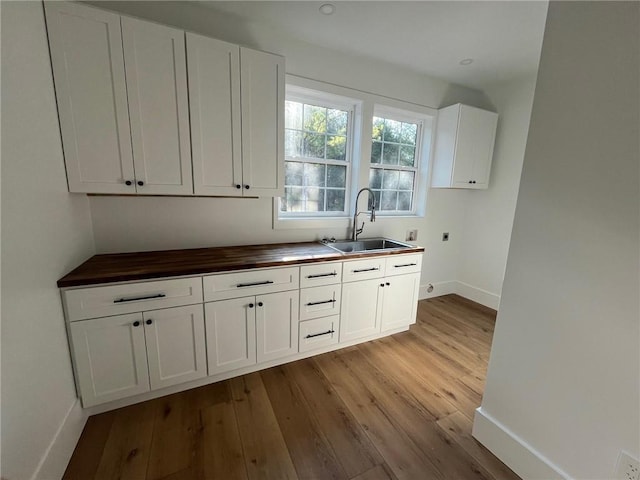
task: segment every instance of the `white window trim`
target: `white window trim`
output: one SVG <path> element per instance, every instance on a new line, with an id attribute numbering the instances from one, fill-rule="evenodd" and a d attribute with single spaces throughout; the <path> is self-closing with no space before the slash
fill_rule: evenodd
<path id="1" fill-rule="evenodd" d="M 322 99 L 332 96 L 353 102 L 354 110 L 352 144 L 351 178 L 347 214 L 342 216 L 286 217 L 279 217 L 279 198 L 273 198 L 272 206 L 273 230 L 294 229 L 347 229 L 351 228 L 353 206 L 357 193 L 360 189 L 369 185 L 372 119 L 375 111 L 390 112 L 397 116 L 410 114 L 408 119 L 421 118 L 423 123 L 420 165 L 420 171 L 415 189 L 416 193 L 414 213 L 405 212 L 384 214 L 380 212 L 380 220 L 385 222 L 395 219 L 423 217 L 426 211 L 428 178 L 430 174 L 435 122 L 438 109 L 336 85 L 287 74 L 286 79 L 287 87 L 307 93 L 322 92 Z"/>

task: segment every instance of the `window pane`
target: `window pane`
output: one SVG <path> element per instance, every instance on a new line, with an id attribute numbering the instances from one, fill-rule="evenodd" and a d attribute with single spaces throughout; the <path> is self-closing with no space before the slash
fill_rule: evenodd
<path id="1" fill-rule="evenodd" d="M 285 128 L 295 129 L 302 130 L 302 120 L 303 106 L 300 102 L 285 101 Z"/>
<path id="2" fill-rule="evenodd" d="M 326 158 L 336 160 L 346 160 L 346 136 L 327 136 Z"/>
<path id="3" fill-rule="evenodd" d="M 287 187 L 285 189 L 285 196 L 281 200 L 281 211 L 290 212 L 297 212 L 304 211 L 302 199 L 303 195 L 303 188 Z"/>
<path id="4" fill-rule="evenodd" d="M 346 166 L 336 165 L 327 165 L 327 186 L 331 187 L 346 188 Z"/>
<path id="5" fill-rule="evenodd" d="M 302 154 L 302 132 L 291 130 L 285 130 L 285 156 L 290 158 L 295 157 L 300 157 Z"/>
<path id="6" fill-rule="evenodd" d="M 303 163 L 298 162 L 285 161 L 285 186 L 303 186 Z"/>
<path id="7" fill-rule="evenodd" d="M 349 112 L 335 109 L 327 109 L 327 132 L 330 133 L 345 135 L 347 130 L 348 113 Z"/>
<path id="8" fill-rule="evenodd" d="M 385 119 L 384 135 L 383 138 L 385 142 L 393 142 L 400 143 L 401 126 L 401 122 L 389 119 Z"/>
<path id="9" fill-rule="evenodd" d="M 398 192 L 398 203 L 397 210 L 406 211 L 412 210 L 411 209 L 411 200 L 412 196 L 411 192 Z"/>
<path id="10" fill-rule="evenodd" d="M 402 123 L 401 136 L 401 142 L 406 144 L 415 145 L 416 143 L 417 128 L 417 124 L 406 123 Z"/>
<path id="11" fill-rule="evenodd" d="M 380 210 L 380 203 L 381 195 L 382 195 L 380 190 L 374 190 L 375 206 L 376 210 Z"/>
<path id="12" fill-rule="evenodd" d="M 398 190 L 413 190 L 414 178 L 415 173 L 408 171 L 401 171 L 399 173 L 399 177 Z"/>
<path id="13" fill-rule="evenodd" d="M 345 205 L 346 190 L 342 189 L 326 189 L 327 203 L 327 211 L 344 211 Z"/>
<path id="14" fill-rule="evenodd" d="M 324 164 L 312 163 L 304 163 L 304 185 L 308 186 L 319 187 L 325 187 L 325 170 L 326 166 Z"/>
<path id="15" fill-rule="evenodd" d="M 372 138 L 374 140 L 379 140 L 381 141 L 383 137 L 384 123 L 384 119 L 378 117 L 374 117 L 373 119 Z"/>
<path id="16" fill-rule="evenodd" d="M 310 105 L 304 104 L 304 129 L 308 131 L 320 133 L 326 133 L 326 108 Z"/>
<path id="17" fill-rule="evenodd" d="M 373 189 L 380 189 L 382 185 L 382 170 L 377 168 L 372 168 L 371 170 L 370 168 L 369 183 L 369 187 Z"/>
<path id="18" fill-rule="evenodd" d="M 381 163 L 382 147 L 382 143 L 375 141 L 372 143 L 371 162 L 372 163 Z"/>
<path id="19" fill-rule="evenodd" d="M 394 144 L 390 144 L 384 143 L 383 149 L 382 162 L 383 164 L 392 165 L 398 165 L 398 158 L 399 146 Z"/>
<path id="20" fill-rule="evenodd" d="M 402 145 L 400 148 L 400 165 L 404 166 L 413 167 L 415 166 L 415 147 Z"/>
<path id="21" fill-rule="evenodd" d="M 399 172 L 394 170 L 385 170 L 383 178 L 383 189 L 397 189 L 398 187 L 399 176 Z"/>
<path id="22" fill-rule="evenodd" d="M 305 211 L 310 212 L 317 212 L 324 211 L 324 194 L 325 190 L 320 188 L 310 187 L 305 188 L 306 199 L 305 206 Z"/>
<path id="23" fill-rule="evenodd" d="M 397 191 L 382 191 L 382 199 L 381 210 L 396 210 L 397 196 Z"/>
<path id="24" fill-rule="evenodd" d="M 325 158 L 324 150 L 325 136 L 309 133 L 304 133 L 303 144 L 303 156 L 309 158 Z"/>

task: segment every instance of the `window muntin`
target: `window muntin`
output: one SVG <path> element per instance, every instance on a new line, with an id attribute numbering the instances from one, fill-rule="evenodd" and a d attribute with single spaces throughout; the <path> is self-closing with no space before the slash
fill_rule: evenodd
<path id="1" fill-rule="evenodd" d="M 350 138 L 352 111 L 347 107 L 336 106 L 318 99 L 288 98 L 285 103 L 285 195 L 280 200 L 280 216 L 313 216 L 345 214 L 348 204 L 348 189 L 350 169 Z"/>
<path id="2" fill-rule="evenodd" d="M 415 191 L 418 174 L 421 126 L 421 122 L 404 119 L 397 119 L 390 115 L 373 116 L 372 129 L 372 143 L 369 178 L 369 187 L 374 191 L 376 198 L 376 209 L 382 212 L 391 213 L 413 213 L 415 209 Z"/>

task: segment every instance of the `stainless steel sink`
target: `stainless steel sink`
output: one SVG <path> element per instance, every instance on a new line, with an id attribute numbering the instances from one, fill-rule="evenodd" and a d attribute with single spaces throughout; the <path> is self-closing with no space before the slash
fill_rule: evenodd
<path id="1" fill-rule="evenodd" d="M 397 241 L 384 238 L 371 238 L 369 239 L 362 239 L 354 241 L 348 240 L 324 243 L 329 247 L 341 252 L 346 253 L 382 250 L 403 249 L 412 248 L 414 246 Z"/>

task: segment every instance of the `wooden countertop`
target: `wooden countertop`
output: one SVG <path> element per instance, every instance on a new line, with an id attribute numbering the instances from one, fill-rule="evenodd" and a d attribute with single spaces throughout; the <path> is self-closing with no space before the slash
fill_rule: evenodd
<path id="1" fill-rule="evenodd" d="M 188 249 L 95 255 L 59 280 L 57 284 L 60 288 L 178 276 L 194 275 L 244 269 L 283 266 L 294 264 L 344 260 L 376 256 L 423 252 L 424 247 L 415 247 L 410 249 L 351 253 L 341 253 L 318 242 L 303 242 L 301 243 L 287 243 Z"/>

